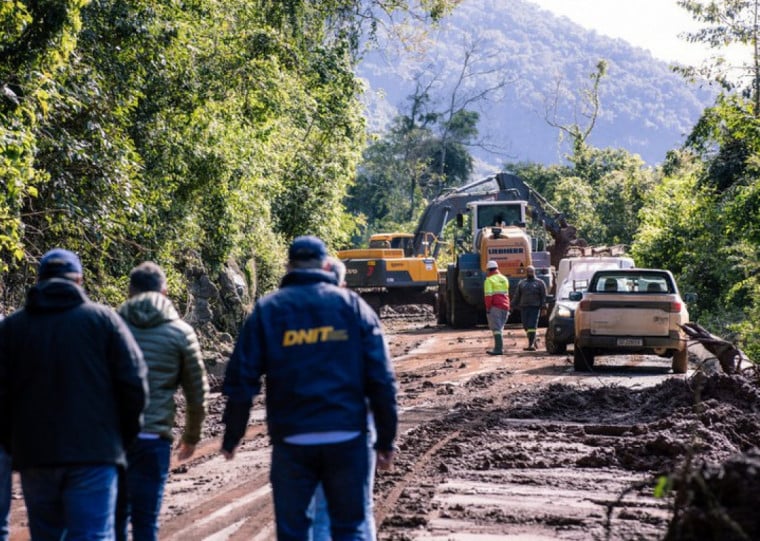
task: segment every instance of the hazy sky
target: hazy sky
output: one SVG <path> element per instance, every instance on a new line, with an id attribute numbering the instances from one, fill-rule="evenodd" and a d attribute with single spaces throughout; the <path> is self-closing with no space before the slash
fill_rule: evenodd
<path id="1" fill-rule="evenodd" d="M 699 45 L 689 43 L 679 37 L 680 33 L 694 30 L 699 27 L 686 10 L 678 6 L 676 0 L 529 0 L 543 8 L 570 19 L 580 25 L 613 38 L 621 38 L 636 46 L 650 50 L 655 57 L 670 62 L 676 61 L 684 64 L 699 65 L 706 56 L 705 49 Z"/>

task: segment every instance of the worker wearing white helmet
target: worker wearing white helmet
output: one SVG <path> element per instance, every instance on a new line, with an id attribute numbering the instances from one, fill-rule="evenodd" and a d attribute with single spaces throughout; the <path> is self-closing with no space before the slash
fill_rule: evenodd
<path id="1" fill-rule="evenodd" d="M 509 316 L 510 307 L 509 290 L 509 282 L 507 278 L 499 272 L 498 263 L 493 260 L 487 261 L 486 270 L 487 276 L 484 283 L 484 297 L 489 327 L 493 334 L 494 340 L 494 348 L 486 352 L 491 355 L 499 355 L 503 354 L 503 339 L 502 334 L 504 326 Z"/>

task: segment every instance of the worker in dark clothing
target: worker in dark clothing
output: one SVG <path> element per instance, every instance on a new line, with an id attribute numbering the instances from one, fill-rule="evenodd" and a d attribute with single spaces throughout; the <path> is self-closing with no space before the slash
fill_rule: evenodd
<path id="1" fill-rule="evenodd" d="M 0 541 L 7 541 L 9 537 L 9 518 L 12 495 L 12 472 L 11 457 L 0 442 Z M 0 322 L 4 316 L 0 313 Z"/>
<path id="2" fill-rule="evenodd" d="M 118 467 L 125 467 L 125 449 L 139 433 L 147 394 L 146 368 L 141 351 L 123 320 L 111 308 L 91 301 L 82 288 L 82 267 L 78 257 L 70 251 L 55 248 L 44 255 L 39 264 L 38 283 L 29 290 L 24 307 L 0 321 L 0 444 L 10 451 L 13 466 L 20 474 L 31 538 L 36 540 L 69 539 L 113 539 Z"/>
<path id="3" fill-rule="evenodd" d="M 356 293 L 338 286 L 333 273 L 322 270 L 327 253 L 324 243 L 315 236 L 297 237 L 290 246 L 288 270 L 279 290 L 260 299 L 245 322 L 227 367 L 223 389 L 227 402 L 223 418 L 226 427 L 221 452 L 230 460 L 245 432 L 253 399 L 260 391 L 262 377 L 266 377 L 266 414 L 269 434 L 273 444 L 270 478 L 272 487 L 278 541 L 307 540 L 311 523 L 307 510 L 318 483 L 322 484 L 329 507 L 332 539 L 336 541 L 363 539 L 368 479 L 367 422 L 368 405 L 374 415 L 377 433 L 377 469 L 387 469 L 392 465 L 397 424 L 396 386 L 387 346 L 376 314 Z"/>
<path id="4" fill-rule="evenodd" d="M 519 309 L 522 323 L 528 338 L 528 346 L 523 350 L 528 351 L 536 351 L 536 336 L 540 314 L 542 309 L 546 303 L 546 284 L 541 280 L 536 278 L 535 273 L 535 268 L 529 265 L 526 269 L 526 278 L 520 281 L 516 289 L 515 294 L 512 300 L 514 306 Z"/>

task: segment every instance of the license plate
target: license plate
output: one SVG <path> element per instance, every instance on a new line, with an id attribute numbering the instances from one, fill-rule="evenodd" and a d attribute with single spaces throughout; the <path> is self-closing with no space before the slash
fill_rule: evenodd
<path id="1" fill-rule="evenodd" d="M 620 338 L 616 340 L 618 346 L 628 346 L 626 347 L 635 346 L 643 346 L 643 340 L 639 338 Z"/>

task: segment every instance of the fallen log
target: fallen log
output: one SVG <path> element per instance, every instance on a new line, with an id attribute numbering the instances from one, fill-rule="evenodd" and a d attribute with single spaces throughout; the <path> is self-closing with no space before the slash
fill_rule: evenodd
<path id="1" fill-rule="evenodd" d="M 732 343 L 713 334 L 697 323 L 691 322 L 680 325 L 690 339 L 697 341 L 704 346 L 706 350 L 715 355 L 725 373 L 730 374 L 738 372 L 742 360 L 749 361 L 745 354 Z"/>

